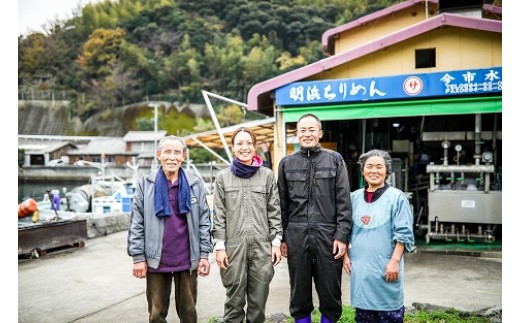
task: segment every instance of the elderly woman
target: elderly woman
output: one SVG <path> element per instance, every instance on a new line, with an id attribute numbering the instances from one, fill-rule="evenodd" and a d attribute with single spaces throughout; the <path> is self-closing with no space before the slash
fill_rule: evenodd
<path id="1" fill-rule="evenodd" d="M 413 226 L 413 218 L 408 200 L 402 191 L 386 184 L 385 180 L 391 172 L 391 158 L 389 153 L 381 150 L 372 150 L 358 157 L 364 179 L 366 183 L 365 187 L 356 191 L 351 194 L 353 213 L 353 225 L 348 253 L 348 257 L 344 257 L 344 269 L 350 276 L 350 291 L 351 305 L 356 309 L 355 322 L 404 322 L 404 252 L 410 252 L 414 243 Z"/>

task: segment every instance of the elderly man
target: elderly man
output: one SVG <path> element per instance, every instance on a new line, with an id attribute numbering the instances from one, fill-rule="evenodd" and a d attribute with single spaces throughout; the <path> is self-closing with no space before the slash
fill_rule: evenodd
<path id="1" fill-rule="evenodd" d="M 197 297 L 197 276 L 208 276 L 210 269 L 208 256 L 213 250 L 210 230 L 211 226 L 203 179 L 185 170 L 181 166 L 186 156 L 186 145 L 180 137 L 168 136 L 160 140 L 156 154 L 162 166 L 157 169 L 152 170 L 138 179 L 132 207 L 128 238 L 128 253 L 133 259 L 133 275 L 138 278 L 146 278 L 146 293 L 148 304 L 149 322 L 166 322 L 170 303 L 170 297 L 173 281 L 175 286 L 175 306 L 181 323 L 197 323 L 196 301 Z"/>

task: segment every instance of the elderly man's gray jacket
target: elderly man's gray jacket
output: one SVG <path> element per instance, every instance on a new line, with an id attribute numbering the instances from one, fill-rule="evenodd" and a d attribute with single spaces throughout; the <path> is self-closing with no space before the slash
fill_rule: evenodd
<path id="1" fill-rule="evenodd" d="M 154 186 L 155 180 L 158 170 L 153 170 L 139 178 L 136 185 L 136 190 L 133 199 L 128 237 L 128 254 L 132 257 L 134 262 L 147 261 L 148 266 L 155 268 L 159 266 L 162 250 L 164 227 L 164 220 L 156 216 L 154 210 Z M 211 239 L 211 224 L 209 207 L 206 198 L 203 180 L 198 176 L 188 171 L 184 170 L 187 176 L 190 187 L 191 197 L 191 212 L 187 215 L 190 247 L 190 254 L 191 264 L 190 271 L 196 270 L 200 258 L 208 258 L 208 254 L 214 251 Z"/>

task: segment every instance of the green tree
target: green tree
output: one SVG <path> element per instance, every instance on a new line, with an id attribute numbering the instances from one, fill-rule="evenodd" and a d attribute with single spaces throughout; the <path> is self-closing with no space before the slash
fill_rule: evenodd
<path id="1" fill-rule="evenodd" d="M 164 70 L 160 74 L 164 82 L 170 84 L 170 88 L 174 93 L 176 92 L 180 102 L 194 102 L 200 95 L 200 91 L 202 87 L 202 81 L 200 69 L 200 65 L 201 58 L 198 52 L 190 43 L 190 35 L 184 35 L 180 50 L 173 53 L 164 60 Z"/>
<path id="2" fill-rule="evenodd" d="M 277 59 L 279 56 L 279 50 L 269 43 L 266 36 L 262 36 L 255 34 L 252 39 L 248 42 L 248 46 L 251 48 L 245 60 L 243 70 L 242 87 L 244 91 L 239 97 L 245 97 L 250 84 L 254 84 L 266 79 L 272 78 L 278 74 L 279 68 L 276 63 Z"/>
<path id="3" fill-rule="evenodd" d="M 243 122 L 244 116 L 244 112 L 240 106 L 236 105 L 230 105 L 228 106 L 227 106 L 218 113 L 217 114 L 217 119 L 218 119 L 221 126 L 229 126 Z"/>
<path id="4" fill-rule="evenodd" d="M 21 91 L 36 90 L 72 93 L 71 117 L 80 116 L 83 120 L 93 113 L 131 102 L 136 102 L 159 96 L 168 96 L 170 101 L 202 103 L 201 90 L 206 90 L 244 103 L 249 90 L 253 85 L 291 70 L 315 62 L 324 57 L 320 42 L 321 34 L 326 30 L 402 0 L 275 0 L 207 0 L 204 5 L 188 0 L 123 0 L 119 1 L 103 1 L 74 9 L 72 19 L 47 22 L 44 33 L 32 33 L 18 38 L 18 84 Z"/>
<path id="5" fill-rule="evenodd" d="M 111 66 L 116 64 L 121 53 L 121 49 L 126 42 L 124 37 L 125 33 L 123 29 L 118 28 L 114 29 L 96 29 L 89 37 L 88 41 L 84 44 L 82 54 L 79 56 L 78 61 L 84 73 L 92 77 L 107 76 L 111 71 Z"/>
<path id="6" fill-rule="evenodd" d="M 18 49 L 19 47 L 18 62 L 18 74 L 19 84 L 24 83 L 30 83 L 33 75 L 44 72 L 45 63 L 41 61 L 44 53 L 45 53 L 45 35 L 41 33 L 33 33 L 24 38 L 19 38 Z"/>
<path id="7" fill-rule="evenodd" d="M 215 124 L 214 126 L 212 119 L 206 120 L 202 118 L 198 117 L 197 119 L 196 117 L 196 124 L 193 129 L 196 132 L 202 132 L 215 129 Z"/>

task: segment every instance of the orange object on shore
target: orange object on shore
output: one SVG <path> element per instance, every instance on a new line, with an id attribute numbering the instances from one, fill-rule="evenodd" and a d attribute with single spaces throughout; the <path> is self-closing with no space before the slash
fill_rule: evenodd
<path id="1" fill-rule="evenodd" d="M 23 218 L 28 216 L 34 213 L 38 208 L 37 202 L 35 199 L 29 198 L 20 203 L 18 209 L 18 218 Z"/>

